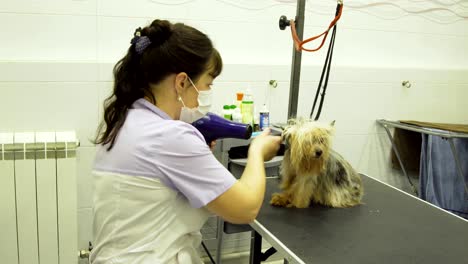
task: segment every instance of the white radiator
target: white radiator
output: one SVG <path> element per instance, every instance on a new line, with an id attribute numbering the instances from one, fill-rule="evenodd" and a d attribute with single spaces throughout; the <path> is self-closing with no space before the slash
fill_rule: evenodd
<path id="1" fill-rule="evenodd" d="M 0 263 L 13 264 L 77 264 L 77 201 L 76 168 L 76 149 L 79 145 L 74 132 L 37 132 L 35 133 L 0 133 Z"/>

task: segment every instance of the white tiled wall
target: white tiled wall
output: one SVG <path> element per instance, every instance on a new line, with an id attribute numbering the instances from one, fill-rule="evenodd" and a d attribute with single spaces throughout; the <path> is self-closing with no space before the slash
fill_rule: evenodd
<path id="1" fill-rule="evenodd" d="M 234 93 L 251 85 L 257 106 L 267 102 L 273 121 L 285 121 L 287 112 L 292 44 L 289 30 L 281 31 L 277 28 L 280 15 L 295 16 L 295 1 L 263 0 L 256 1 L 206 0 L 137 0 L 133 1 L 113 0 L 21 0 L 3 2 L 0 8 L 0 131 L 45 130 L 76 130 L 81 142 L 78 158 L 78 184 L 79 246 L 84 249 L 91 238 L 92 186 L 89 172 L 95 149 L 91 142 L 102 111 L 102 102 L 112 88 L 112 66 L 126 51 L 135 28 L 146 24 L 155 18 L 165 18 L 194 25 L 209 35 L 222 54 L 225 64 L 224 72 L 215 82 L 215 110 L 234 99 Z M 433 21 L 454 21 L 459 18 L 448 12 L 411 14 L 389 5 L 372 8 L 357 9 L 351 6 L 372 2 L 363 0 L 346 5 L 338 30 L 330 82 L 321 119 L 325 121 L 335 120 L 337 129 L 334 146 L 359 170 L 398 186 L 402 186 L 407 183 L 388 166 L 390 145 L 383 131 L 374 124 L 376 118 L 407 119 L 460 123 L 467 123 L 468 74 L 468 19 L 462 19 L 452 23 L 437 23 Z M 325 53 L 325 48 L 318 53 L 304 53 L 298 111 L 298 115 L 308 115 L 320 75 Z M 336 2 L 331 0 L 307 1 L 305 38 L 323 31 L 331 20 Z M 434 7 L 438 1 L 425 1 L 414 7 L 411 1 L 393 1 L 392 3 L 417 10 Z M 270 89 L 267 82 L 272 79 L 278 80 L 278 88 Z M 412 82 L 410 90 L 401 86 L 403 79 Z M 467 6 L 450 6 L 466 14 Z"/>
<path id="2" fill-rule="evenodd" d="M 98 101 L 95 83 L 91 82 L 86 83 L 74 82 L 2 82 L 1 85 L 3 102 L 2 103 L 2 129 L 26 130 L 30 129 L 41 130 L 49 130 L 52 128 L 59 130 L 75 129 L 83 146 L 90 146 L 89 140 L 93 135 L 95 131 L 94 127 L 98 120 Z"/>

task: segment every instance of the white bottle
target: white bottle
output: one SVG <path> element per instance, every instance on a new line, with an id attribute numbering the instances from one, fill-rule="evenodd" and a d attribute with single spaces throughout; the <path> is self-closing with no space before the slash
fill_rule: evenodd
<path id="1" fill-rule="evenodd" d="M 270 126 L 270 121 L 269 112 L 266 106 L 266 104 L 264 104 L 262 110 L 260 111 L 259 118 L 259 129 L 262 131 Z"/>
<path id="2" fill-rule="evenodd" d="M 242 115 L 240 109 L 241 108 L 236 107 L 234 110 L 233 114 L 232 115 L 232 121 L 240 123 L 242 123 Z"/>

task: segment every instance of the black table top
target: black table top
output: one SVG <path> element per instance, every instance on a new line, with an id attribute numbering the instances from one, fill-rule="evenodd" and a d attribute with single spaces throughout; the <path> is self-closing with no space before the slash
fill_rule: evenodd
<path id="1" fill-rule="evenodd" d="M 275 179 L 268 179 L 265 201 L 255 223 L 251 225 L 256 229 L 266 229 L 270 234 L 262 236 L 271 236 L 278 240 L 305 263 L 426 263 L 468 263 L 468 222 L 418 199 L 401 192 L 374 179 L 363 175 L 364 193 L 363 204 L 352 208 L 339 209 L 315 205 L 305 209 L 272 207 L 269 203 L 272 193 L 277 191 L 279 181 Z"/>

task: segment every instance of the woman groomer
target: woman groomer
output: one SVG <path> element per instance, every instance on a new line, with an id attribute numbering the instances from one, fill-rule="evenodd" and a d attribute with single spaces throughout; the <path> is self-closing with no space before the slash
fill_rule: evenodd
<path id="1" fill-rule="evenodd" d="M 164 20 L 155 20 L 149 26 L 137 30 L 125 57 L 118 62 L 114 69 L 114 93 L 105 101 L 104 120 L 99 129 L 96 141 L 98 145 L 93 172 L 95 190 L 94 201 L 94 247 L 89 258 L 92 264 L 107 263 L 201 263 L 198 253 L 201 237 L 200 230 L 211 212 L 232 223 L 249 223 L 255 219 L 263 200 L 265 189 L 265 172 L 263 162 L 272 158 L 280 146 L 280 137 L 270 136 L 268 130 L 253 140 L 249 149 L 247 166 L 240 180 L 236 180 L 214 157 L 201 134 L 190 124 L 209 110 L 212 92 L 210 87 L 214 79 L 221 73 L 222 65 L 221 57 L 207 36 L 194 28 L 180 23 L 174 24 Z"/>

